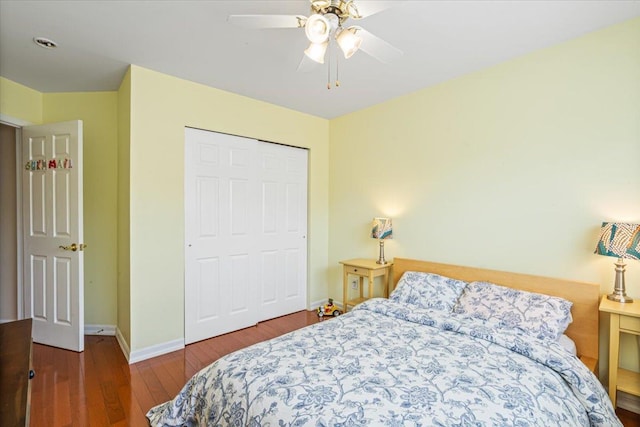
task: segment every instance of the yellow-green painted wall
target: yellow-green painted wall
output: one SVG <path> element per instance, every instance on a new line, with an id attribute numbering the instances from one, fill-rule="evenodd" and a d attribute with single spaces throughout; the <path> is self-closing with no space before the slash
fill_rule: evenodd
<path id="1" fill-rule="evenodd" d="M 399 256 L 595 282 L 600 284 L 603 293 L 613 290 L 614 259 L 593 254 L 601 221 L 640 221 L 640 19 L 635 19 L 411 94 L 331 121 L 330 136 L 330 236 L 329 241 L 330 295 L 340 296 L 341 277 L 338 262 L 347 257 L 377 257 L 378 243 L 367 237 L 372 216 L 391 216 L 394 221 L 394 239 L 385 244 L 387 258 Z M 640 262 L 629 261 L 627 271 L 627 292 L 640 300 Z M 638 371 L 638 346 L 634 340 L 625 338 L 622 364 Z M 608 318 L 601 319 L 601 359 L 606 359 Z"/>
<path id="2" fill-rule="evenodd" d="M 130 196 L 130 228 L 131 350 L 135 351 L 184 337 L 184 130 L 186 126 L 256 138 L 310 149 L 309 158 L 309 249 L 308 258 L 310 290 L 309 297 L 310 301 L 325 298 L 327 285 L 328 227 L 328 143 L 329 121 L 152 71 L 136 66 L 131 66 Z"/>
<path id="3" fill-rule="evenodd" d="M 0 114 L 1 114 L 33 124 L 42 124 L 42 93 L 2 77 L 0 77 Z"/>
<path id="4" fill-rule="evenodd" d="M 131 73 L 129 69 L 125 75 L 118 90 L 118 147 L 117 204 L 118 208 L 117 215 L 117 234 L 118 238 L 117 253 L 118 269 L 117 308 L 117 327 L 128 347 L 131 338 L 130 269 L 130 145 L 131 119 Z"/>
<path id="5" fill-rule="evenodd" d="M 39 124 L 79 119 L 84 121 L 84 175 L 84 240 L 89 246 L 85 253 L 85 323 L 99 325 L 115 325 L 117 321 L 116 281 L 117 261 L 116 235 L 117 219 L 116 215 L 117 197 L 117 133 L 118 125 L 116 92 L 68 93 L 44 94 L 6 79 L 0 77 L 0 113 L 9 117 L 34 124 Z"/>
<path id="6" fill-rule="evenodd" d="M 118 94 L 114 92 L 85 92 L 81 93 L 43 93 L 43 123 L 48 123 L 75 120 L 83 120 L 84 238 L 88 247 L 85 252 L 84 263 L 85 323 L 99 325 L 115 325 L 117 321 L 117 183 L 118 162 L 117 153 L 118 129 Z"/>

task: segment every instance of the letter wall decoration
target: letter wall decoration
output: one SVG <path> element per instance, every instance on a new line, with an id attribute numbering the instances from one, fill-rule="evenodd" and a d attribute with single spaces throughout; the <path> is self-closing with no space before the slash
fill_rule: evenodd
<path id="1" fill-rule="evenodd" d="M 60 159 L 40 160 L 31 160 L 26 162 L 25 166 L 25 170 L 30 171 L 44 171 L 48 169 L 73 169 L 72 159 L 68 158 L 58 158 Z"/>

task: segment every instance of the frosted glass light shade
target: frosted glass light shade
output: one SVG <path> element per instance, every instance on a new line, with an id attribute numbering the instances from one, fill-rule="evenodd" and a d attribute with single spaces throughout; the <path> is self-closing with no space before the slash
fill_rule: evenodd
<path id="1" fill-rule="evenodd" d="M 312 14 L 307 20 L 305 26 L 305 33 L 308 39 L 312 43 L 319 44 L 324 42 L 328 40 L 331 30 L 331 26 L 327 18 L 322 15 L 316 14 Z"/>
<path id="2" fill-rule="evenodd" d="M 328 45 L 328 41 L 323 43 L 311 43 L 308 48 L 304 50 L 305 55 L 317 63 L 324 64 L 324 58 Z"/>
<path id="3" fill-rule="evenodd" d="M 358 29 L 357 27 L 349 27 L 349 28 L 342 30 L 337 37 L 336 40 L 342 51 L 346 59 L 350 58 L 354 53 L 358 51 L 362 42 L 362 38 L 356 34 Z"/>

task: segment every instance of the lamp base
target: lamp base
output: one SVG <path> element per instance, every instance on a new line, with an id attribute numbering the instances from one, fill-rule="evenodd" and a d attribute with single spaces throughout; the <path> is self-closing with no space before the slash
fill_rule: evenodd
<path id="1" fill-rule="evenodd" d="M 385 259 L 384 252 L 384 242 L 385 241 L 381 240 L 379 242 L 380 249 L 379 254 L 379 259 L 375 262 L 378 264 L 384 265 L 388 263 L 387 262 Z"/>
<path id="2" fill-rule="evenodd" d="M 625 279 L 624 274 L 626 265 L 623 258 L 619 258 L 617 262 L 615 263 L 616 269 L 615 268 L 616 274 L 614 288 L 613 292 L 607 295 L 607 299 L 621 303 L 628 303 L 633 302 L 632 298 L 626 295 Z"/>
<path id="3" fill-rule="evenodd" d="M 616 293 L 612 293 L 607 295 L 607 299 L 617 302 L 622 303 L 629 303 L 634 302 L 632 298 L 626 295 L 621 295 Z"/>

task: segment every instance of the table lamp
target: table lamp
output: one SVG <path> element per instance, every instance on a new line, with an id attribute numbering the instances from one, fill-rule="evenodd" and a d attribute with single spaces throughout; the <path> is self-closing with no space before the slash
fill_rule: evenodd
<path id="1" fill-rule="evenodd" d="M 626 295 L 624 272 L 625 272 L 625 259 L 631 259 L 640 260 L 640 224 L 616 223 L 611 223 L 603 222 L 601 227 L 600 236 L 596 249 L 594 253 L 601 255 L 616 257 L 618 258 L 615 269 L 616 273 L 613 293 L 607 295 L 607 299 L 623 303 L 634 301 Z"/>
<path id="2" fill-rule="evenodd" d="M 393 239 L 392 230 L 392 220 L 389 218 L 374 218 L 372 225 L 371 237 L 379 240 L 380 251 L 379 252 L 379 259 L 375 262 L 378 264 L 386 264 L 387 262 L 384 257 L 384 239 Z"/>

